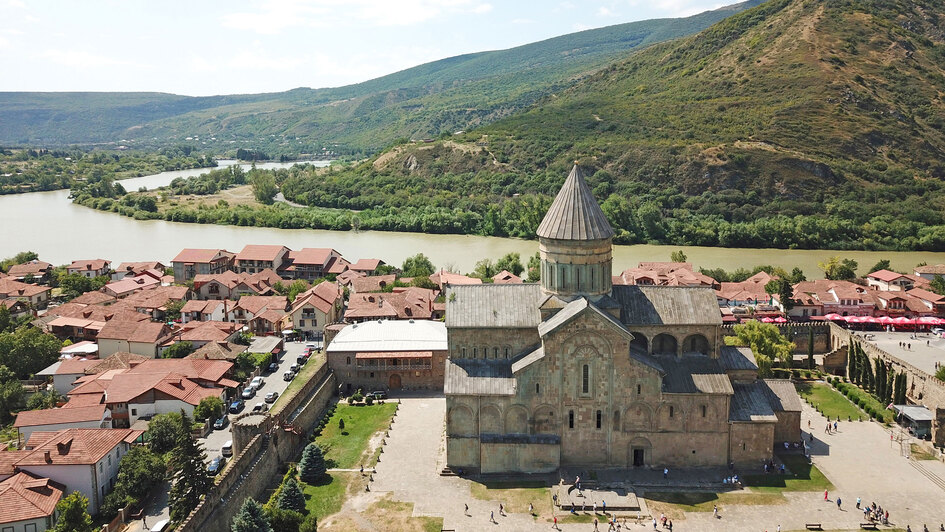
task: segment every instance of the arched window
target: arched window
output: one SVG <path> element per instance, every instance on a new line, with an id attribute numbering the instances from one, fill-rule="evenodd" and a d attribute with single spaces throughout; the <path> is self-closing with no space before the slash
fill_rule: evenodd
<path id="1" fill-rule="evenodd" d="M 540 383 L 536 383 L 535 386 L 535 392 L 536 394 L 540 394 Z"/>
<path id="2" fill-rule="evenodd" d="M 478 357 L 478 349 L 479 348 L 475 347 L 473 349 L 473 357 L 474 359 Z"/>
<path id="3" fill-rule="evenodd" d="M 581 289 L 581 269 L 582 268 L 579 267 L 575 268 L 575 287 L 576 291 L 580 291 Z"/>
<path id="4" fill-rule="evenodd" d="M 582 368 L 582 393 L 589 394 L 589 365 L 584 364 Z"/>
<path id="5" fill-rule="evenodd" d="M 461 348 L 461 358 L 466 358 L 467 355 L 466 348 L 465 346 Z"/>
<path id="6" fill-rule="evenodd" d="M 674 417 L 674 406 L 670 406 L 669 409 L 669 417 L 672 418 Z"/>
<path id="7" fill-rule="evenodd" d="M 596 429 L 600 429 L 602 425 L 602 411 L 597 409 L 596 414 Z"/>
<path id="8" fill-rule="evenodd" d="M 351 357 L 349 356 L 347 357 L 346 358 L 346 364 L 349 365 L 351 364 Z"/>
<path id="9" fill-rule="evenodd" d="M 510 356 L 510 349 L 509 347 L 505 347 L 504 349 L 505 359 L 508 359 Z"/>
<path id="10" fill-rule="evenodd" d="M 701 410 L 703 419 L 704 418 L 707 416 L 707 407 L 704 405 L 702 405 Z"/>
<path id="11" fill-rule="evenodd" d="M 615 430 L 619 430 L 620 422 L 620 412 L 619 410 L 615 410 L 613 414 L 613 429 Z"/>
<path id="12" fill-rule="evenodd" d="M 493 357 L 494 359 L 498 359 L 498 347 L 494 347 L 493 350 Z"/>
<path id="13" fill-rule="evenodd" d="M 637 384 L 637 395 L 640 395 L 642 392 L 642 386 L 639 384 Z"/>
<path id="14" fill-rule="evenodd" d="M 573 410 L 569 410 L 568 419 L 569 429 L 573 429 L 574 427 L 574 412 Z"/>

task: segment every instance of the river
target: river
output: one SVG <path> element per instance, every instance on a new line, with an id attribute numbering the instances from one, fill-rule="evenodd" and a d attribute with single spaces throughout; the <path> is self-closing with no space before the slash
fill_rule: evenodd
<path id="1" fill-rule="evenodd" d="M 491 237 L 364 231 L 290 230 L 286 229 L 188 224 L 157 220 L 141 221 L 76 205 L 69 200 L 67 190 L 0 196 L 1 258 L 26 250 L 36 251 L 41 259 L 58 265 L 81 259 L 104 258 L 116 265 L 123 261 L 159 260 L 167 264 L 182 248 L 223 248 L 236 252 L 248 244 L 281 244 L 295 250 L 304 247 L 332 247 L 353 262 L 360 258 L 378 258 L 398 266 L 406 257 L 422 252 L 438 266 L 453 267 L 465 272 L 471 271 L 476 261 L 486 257 L 495 259 L 509 252 L 519 252 L 524 261 L 538 250 L 536 241 Z M 860 274 L 881 259 L 889 259 L 896 270 L 909 271 L 919 262 L 945 263 L 945 253 L 921 252 L 886 252 L 720 248 L 673 246 L 634 245 L 614 247 L 614 271 L 618 272 L 644 261 L 668 261 L 672 251 L 681 249 L 696 267 L 732 269 L 767 264 L 786 268 L 801 267 L 809 279 L 823 277 L 816 263 L 834 255 L 859 261 Z M 193 169 L 122 180 L 122 185 L 131 192 L 143 186 L 150 189 L 169 184 L 175 178 L 199 175 L 207 169 Z M 258 168 L 287 167 L 294 163 L 263 163 Z M 219 161 L 222 167 L 234 161 Z"/>

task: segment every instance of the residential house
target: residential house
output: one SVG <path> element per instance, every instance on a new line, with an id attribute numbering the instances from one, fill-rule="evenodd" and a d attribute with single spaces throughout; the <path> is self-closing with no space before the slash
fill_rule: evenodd
<path id="1" fill-rule="evenodd" d="M 187 323 L 193 321 L 225 321 L 228 309 L 236 305 L 236 301 L 226 300 L 195 300 L 187 301 L 181 310 L 181 323 Z"/>
<path id="2" fill-rule="evenodd" d="M 239 324 L 221 321 L 191 321 L 183 325 L 173 333 L 172 337 L 166 340 L 162 347 L 166 348 L 174 343 L 183 341 L 190 342 L 192 346 L 196 349 L 213 342 L 226 342 L 234 340 L 238 334 L 241 327 Z"/>
<path id="3" fill-rule="evenodd" d="M 108 305 L 117 301 L 116 297 L 104 293 L 100 291 L 89 291 L 71 300 L 70 303 L 84 305 Z"/>
<path id="4" fill-rule="evenodd" d="M 941 276 L 945 277 L 945 264 L 937 264 L 935 265 L 930 265 L 918 266 L 914 268 L 914 274 L 930 281 L 934 280 L 935 276 Z"/>
<path id="5" fill-rule="evenodd" d="M 104 358 L 120 351 L 126 351 L 151 358 L 155 358 L 159 353 L 159 347 L 167 341 L 172 335 L 172 329 L 163 323 L 144 321 L 140 322 L 120 321 L 111 321 L 104 324 L 97 336 L 97 340 L 99 347 L 99 356 Z"/>
<path id="6" fill-rule="evenodd" d="M 493 282 L 497 284 L 519 284 L 523 283 L 522 278 L 506 270 L 501 271 L 492 277 Z"/>
<path id="7" fill-rule="evenodd" d="M 6 308 L 12 318 L 19 318 L 26 315 L 31 315 L 34 313 L 27 302 L 19 299 L 0 299 L 0 304 Z"/>
<path id="8" fill-rule="evenodd" d="M 369 276 L 376 275 L 378 269 L 381 265 L 385 265 L 384 261 L 377 259 L 359 259 L 357 262 L 349 266 L 348 269 Z"/>
<path id="9" fill-rule="evenodd" d="M 875 305 L 873 299 L 867 288 L 849 281 L 817 280 L 813 281 L 804 281 L 794 285 L 794 300 L 804 300 L 806 295 L 821 304 L 823 315 L 834 313 L 844 316 L 848 315 L 855 316 L 873 316 Z M 791 316 L 795 315 L 793 310 Z"/>
<path id="10" fill-rule="evenodd" d="M 945 296 L 938 294 L 922 288 L 915 288 L 908 291 L 907 295 L 916 298 L 921 301 L 929 308 L 934 310 L 935 315 L 941 317 L 945 317 Z"/>
<path id="11" fill-rule="evenodd" d="M 192 359 L 215 360 L 223 360 L 235 362 L 239 354 L 247 351 L 247 346 L 227 341 L 217 341 L 206 343 L 185 358 Z"/>
<path id="12" fill-rule="evenodd" d="M 917 286 L 927 286 L 929 281 L 918 275 L 914 275 L 902 274 L 885 269 L 870 273 L 866 276 L 867 286 L 882 291 L 907 291 Z"/>
<path id="13" fill-rule="evenodd" d="M 111 424 L 110 415 L 104 403 L 96 405 L 68 408 L 56 408 L 36 410 L 26 410 L 17 414 L 14 426 L 18 432 L 20 442 L 27 442 L 33 432 L 40 431 L 54 432 L 65 429 L 74 428 L 108 428 Z"/>
<path id="14" fill-rule="evenodd" d="M 123 279 L 136 277 L 143 274 L 154 275 L 156 274 L 158 279 L 164 276 L 164 273 L 167 267 L 162 263 L 158 261 L 148 261 L 146 262 L 123 262 L 118 265 L 112 273 L 112 279 L 117 281 Z"/>
<path id="15" fill-rule="evenodd" d="M 346 322 L 360 322 L 378 320 L 424 320 L 435 319 L 434 301 L 437 291 L 416 287 L 400 287 L 389 293 L 368 293 L 350 294 L 348 304 L 344 317 Z"/>
<path id="16" fill-rule="evenodd" d="M 287 262 L 290 249 L 284 246 L 272 245 L 247 245 L 236 255 L 234 263 L 234 269 L 239 273 L 256 273 L 266 269 L 277 271 Z"/>
<path id="17" fill-rule="evenodd" d="M 43 478 L 48 478 L 65 486 L 70 491 L 78 491 L 90 500 L 86 511 L 97 516 L 103 504 L 105 496 L 112 490 L 117 479 L 119 461 L 128 451 L 132 442 L 140 436 L 141 432 L 128 429 L 83 429 L 73 428 L 54 432 L 34 432 L 27 444 L 29 452 L 15 464 L 18 469 Z"/>
<path id="18" fill-rule="evenodd" d="M 105 285 L 102 290 L 105 294 L 119 299 L 123 298 L 137 291 L 153 288 L 161 284 L 160 279 L 147 275 L 141 275 L 134 277 L 123 278 L 120 280 L 111 282 Z"/>
<path id="19" fill-rule="evenodd" d="M 765 289 L 766 285 L 777 278 L 762 271 L 741 282 L 725 282 L 719 283 L 719 287 L 715 292 L 720 306 L 737 307 L 751 306 L 756 308 L 761 307 L 765 310 L 781 310 L 781 305 L 772 294 L 768 294 Z"/>
<path id="20" fill-rule="evenodd" d="M 19 282 L 10 278 L 0 279 L 0 299 L 15 299 L 23 301 L 37 309 L 43 309 L 47 306 L 51 289 L 46 286 L 41 286 Z"/>
<path id="21" fill-rule="evenodd" d="M 49 281 L 49 274 L 53 268 L 51 263 L 38 260 L 34 260 L 21 264 L 12 265 L 7 273 L 12 280 L 21 281 L 28 281 L 41 284 Z"/>
<path id="22" fill-rule="evenodd" d="M 282 282 L 281 278 L 272 269 L 265 269 L 254 274 L 240 273 L 229 271 L 213 275 L 199 275 L 194 278 L 194 290 L 198 299 L 237 299 L 243 295 L 271 295 L 275 293 L 272 287 L 276 282 Z"/>
<path id="23" fill-rule="evenodd" d="M 95 375 L 117 369 L 128 369 L 149 358 L 128 352 L 117 352 L 107 358 L 100 359 L 66 358 L 56 362 L 36 374 L 39 376 L 52 377 L 55 390 L 62 395 L 67 395 L 72 391 L 78 379 L 91 375 Z"/>
<path id="24" fill-rule="evenodd" d="M 645 285 L 668 286 L 708 286 L 719 290 L 720 286 L 716 280 L 699 272 L 694 271 L 691 263 L 685 262 L 640 262 L 636 268 L 631 268 L 624 271 L 618 276 L 614 276 L 612 281 L 613 285 Z"/>
<path id="25" fill-rule="evenodd" d="M 349 287 L 355 278 L 364 277 L 368 275 L 352 269 L 349 269 L 344 272 L 336 276 L 336 281 L 342 286 Z"/>
<path id="26" fill-rule="evenodd" d="M 135 311 L 146 315 L 156 320 L 164 320 L 166 315 L 167 305 L 173 302 L 187 301 L 191 297 L 191 292 L 189 288 L 185 286 L 156 286 L 150 289 L 142 290 L 134 293 L 124 299 L 123 303 Z"/>
<path id="27" fill-rule="evenodd" d="M 0 530 L 7 532 L 40 532 L 53 529 L 58 518 L 56 507 L 66 491 L 66 487 L 60 483 L 23 471 L 16 474 L 0 482 Z"/>
<path id="28" fill-rule="evenodd" d="M 440 291 L 443 291 L 445 287 L 453 285 L 459 285 L 482 284 L 482 280 L 477 278 L 469 277 L 442 269 L 430 276 L 430 280 L 439 287 Z"/>
<path id="29" fill-rule="evenodd" d="M 397 277 L 393 273 L 388 275 L 358 277 L 352 279 L 350 287 L 352 293 L 358 293 L 381 292 L 388 286 L 393 285 Z"/>
<path id="30" fill-rule="evenodd" d="M 339 252 L 330 248 L 304 248 L 298 251 L 289 251 L 285 264 L 279 272 L 284 278 L 312 280 L 324 277 L 330 273 L 343 258 Z M 344 261 L 345 270 L 348 262 Z"/>
<path id="31" fill-rule="evenodd" d="M 286 327 L 299 331 L 306 338 L 322 338 L 325 326 L 330 323 L 340 321 L 343 302 L 343 290 L 337 283 L 325 281 L 297 295 L 286 317 Z"/>
<path id="32" fill-rule="evenodd" d="M 223 249 L 193 249 L 189 248 L 181 251 L 172 261 L 175 283 L 183 283 L 192 279 L 197 275 L 216 275 L 228 270 L 232 267 L 235 254 Z"/>
<path id="33" fill-rule="evenodd" d="M 67 268 L 67 274 L 79 274 L 91 278 L 108 275 L 110 271 L 110 261 L 99 259 L 93 259 L 91 260 L 83 260 L 73 261 Z"/>
<path id="34" fill-rule="evenodd" d="M 228 314 L 228 320 L 234 322 L 250 326 L 250 330 L 257 334 L 268 334 L 277 331 L 284 316 L 289 307 L 286 296 L 242 296 L 238 302 Z"/>

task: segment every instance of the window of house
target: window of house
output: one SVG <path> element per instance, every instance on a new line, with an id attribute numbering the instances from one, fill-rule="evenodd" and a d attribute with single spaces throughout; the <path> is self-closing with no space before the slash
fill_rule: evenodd
<path id="1" fill-rule="evenodd" d="M 575 271 L 575 280 L 576 278 L 575 285 L 576 288 L 579 292 L 581 289 L 581 270 L 582 269 L 578 268 Z"/>
<path id="2" fill-rule="evenodd" d="M 672 418 L 674 417 L 674 406 L 670 406 L 669 409 L 669 417 Z"/>
<path id="3" fill-rule="evenodd" d="M 462 347 L 461 350 L 461 356 L 462 358 L 466 358 L 466 347 Z"/>
<path id="4" fill-rule="evenodd" d="M 136 416 L 137 414 L 136 410 L 137 409 L 133 408 L 131 410 L 131 415 Z"/>
<path id="5" fill-rule="evenodd" d="M 374 378 L 374 372 L 370 372 L 370 378 Z"/>
<path id="6" fill-rule="evenodd" d="M 103 463 L 99 463 L 99 472 L 102 473 L 103 473 L 103 469 L 104 467 Z"/>
<path id="7" fill-rule="evenodd" d="M 589 394 L 589 365 L 584 364 L 582 368 L 582 393 Z"/>
<path id="8" fill-rule="evenodd" d="M 108 467 L 112 465 L 111 455 L 108 455 L 107 458 Z"/>
<path id="9" fill-rule="evenodd" d="M 701 408 L 702 413 L 702 417 L 705 418 L 707 415 L 707 408 L 704 404 Z"/>
<path id="10" fill-rule="evenodd" d="M 569 410 L 568 419 L 569 429 L 573 429 L 574 427 L 574 412 L 573 410 Z"/>
<path id="11" fill-rule="evenodd" d="M 347 357 L 346 358 L 346 364 L 349 365 L 351 364 L 351 357 L 349 356 Z"/>
<path id="12" fill-rule="evenodd" d="M 300 327 L 304 327 L 305 325 L 305 321 L 304 319 L 300 319 L 299 321 L 299 325 Z"/>
<path id="13" fill-rule="evenodd" d="M 596 429 L 600 429 L 602 425 L 602 411 L 597 409 L 596 414 Z"/>

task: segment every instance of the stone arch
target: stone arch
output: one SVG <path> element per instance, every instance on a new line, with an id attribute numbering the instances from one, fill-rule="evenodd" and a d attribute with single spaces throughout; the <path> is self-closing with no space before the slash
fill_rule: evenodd
<path id="1" fill-rule="evenodd" d="M 633 351 L 637 351 L 643 353 L 649 353 L 649 341 L 646 335 L 640 332 L 632 332 L 633 339 L 630 344 L 630 349 Z"/>
<path id="2" fill-rule="evenodd" d="M 502 415 L 499 407 L 493 404 L 484 405 L 480 410 L 480 429 L 481 433 L 502 434 L 504 429 L 504 425 Z"/>
<path id="3" fill-rule="evenodd" d="M 643 402 L 637 402 L 630 405 L 625 411 L 623 417 L 623 431 L 628 432 L 639 430 L 651 430 L 652 426 L 652 419 L 653 413 L 651 407 L 647 404 Z"/>
<path id="4" fill-rule="evenodd" d="M 664 354 L 665 355 L 676 355 L 678 350 L 678 342 L 675 336 L 667 333 L 660 333 L 653 338 L 652 343 L 652 353 L 656 355 Z"/>
<path id="5" fill-rule="evenodd" d="M 512 405 L 507 409 L 505 417 L 505 434 L 528 434 L 528 410 L 523 405 Z"/>
<path id="6" fill-rule="evenodd" d="M 682 353 L 696 353 L 708 356 L 710 347 L 708 339 L 702 334 L 696 333 L 688 336 L 684 339 Z"/>
<path id="7" fill-rule="evenodd" d="M 532 422 L 533 428 L 535 434 L 552 434 L 557 433 L 558 423 L 556 416 L 554 407 L 546 404 L 535 408 Z"/>
<path id="8" fill-rule="evenodd" d="M 475 436 L 477 433 L 475 416 L 470 408 L 464 405 L 458 405 L 451 408 L 448 414 L 448 430 L 450 435 L 463 436 Z"/>
<path id="9" fill-rule="evenodd" d="M 667 402 L 660 405 L 657 412 L 658 425 L 658 429 L 662 431 L 677 432 L 684 431 L 686 426 L 686 414 L 681 405 L 671 402 Z"/>
<path id="10" fill-rule="evenodd" d="M 652 444 L 648 439 L 641 437 L 634 437 L 627 445 L 627 467 L 639 467 L 652 465 Z"/>

